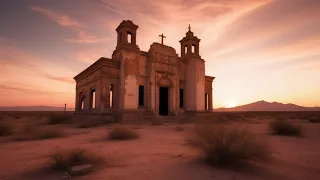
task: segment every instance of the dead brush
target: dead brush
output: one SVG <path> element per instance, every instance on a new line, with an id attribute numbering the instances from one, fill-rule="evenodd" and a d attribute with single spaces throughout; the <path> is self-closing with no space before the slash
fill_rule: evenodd
<path id="1" fill-rule="evenodd" d="M 309 122 L 314 123 L 320 123 L 320 115 L 319 117 L 313 116 L 315 117 L 311 117 L 307 120 L 309 120 Z"/>
<path id="2" fill-rule="evenodd" d="M 235 164 L 246 161 L 258 161 L 262 162 L 268 160 L 270 152 L 269 146 L 265 142 L 261 140 L 254 134 L 242 128 L 229 128 L 224 125 L 214 124 L 199 124 L 195 125 L 194 129 L 188 134 L 187 139 L 188 144 L 200 150 L 204 155 L 205 159 L 209 164 L 226 166 Z"/>
<path id="3" fill-rule="evenodd" d="M 50 125 L 54 125 L 59 124 L 66 123 L 67 119 L 67 117 L 62 114 L 58 114 L 52 113 L 48 116 L 48 124 Z"/>
<path id="4" fill-rule="evenodd" d="M 138 139 L 140 136 L 135 130 L 127 127 L 122 126 L 118 126 L 113 128 L 112 128 L 109 133 L 109 139 L 112 140 L 129 140 Z"/>
<path id="5" fill-rule="evenodd" d="M 0 136 L 5 136 L 10 135 L 14 132 L 12 132 L 12 127 L 11 126 L 7 124 L 1 123 L 0 126 Z"/>
<path id="6" fill-rule="evenodd" d="M 54 127 L 38 127 L 27 125 L 23 127 L 22 127 L 13 138 L 13 140 L 19 141 L 36 140 L 48 139 L 64 137 L 66 136 L 62 130 L 58 128 Z"/>
<path id="7" fill-rule="evenodd" d="M 98 167 L 104 163 L 104 158 L 101 157 L 94 153 L 84 149 L 78 148 L 73 148 L 75 149 L 63 150 L 59 150 L 53 153 L 49 156 L 50 167 L 55 170 L 66 171 L 70 171 L 73 166 L 90 164 L 94 167 Z"/>
<path id="8" fill-rule="evenodd" d="M 269 124 L 269 127 L 272 132 L 278 135 L 295 136 L 300 136 L 302 135 L 301 131 L 301 126 L 296 125 L 289 121 L 290 120 L 280 119 L 274 119 L 276 120 L 272 120 Z"/>

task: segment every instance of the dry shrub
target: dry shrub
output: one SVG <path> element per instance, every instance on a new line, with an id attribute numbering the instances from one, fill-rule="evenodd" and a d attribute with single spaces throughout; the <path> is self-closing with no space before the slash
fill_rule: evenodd
<path id="1" fill-rule="evenodd" d="M 92 152 L 86 151 L 88 150 L 77 148 L 73 148 L 75 149 L 66 150 L 62 151 L 60 150 L 50 155 L 51 164 L 51 168 L 55 170 L 68 171 L 70 171 L 73 166 L 90 164 L 94 167 L 96 167 L 103 164 L 103 158 Z"/>
<path id="2" fill-rule="evenodd" d="M 319 117 L 313 116 L 315 117 L 310 117 L 309 120 L 309 122 L 314 123 L 320 123 L 320 117 Z"/>
<path id="3" fill-rule="evenodd" d="M 276 134 L 278 135 L 295 136 L 301 136 L 301 127 L 297 125 L 296 125 L 291 122 L 287 120 L 279 119 L 278 119 L 271 121 L 269 124 L 270 129 Z"/>
<path id="4" fill-rule="evenodd" d="M 131 140 L 139 138 L 141 136 L 133 129 L 131 129 L 127 127 L 122 126 L 118 126 L 111 129 L 111 131 L 109 133 L 109 139 L 114 140 Z"/>
<path id="5" fill-rule="evenodd" d="M 49 139 L 56 138 L 65 137 L 65 136 L 64 132 L 60 129 L 55 127 L 36 127 L 28 125 L 26 126 L 25 126 L 17 133 L 13 139 L 14 140 L 21 141 L 32 140 L 36 140 Z"/>
<path id="6" fill-rule="evenodd" d="M 13 134 L 12 133 L 12 127 L 10 125 L 6 124 L 0 124 L 0 136 L 5 136 Z"/>
<path id="7" fill-rule="evenodd" d="M 66 123 L 67 119 L 67 116 L 62 115 L 64 114 L 59 114 L 51 113 L 48 117 L 48 124 L 51 125 Z"/>
<path id="8" fill-rule="evenodd" d="M 270 153 L 269 147 L 265 142 L 261 140 L 253 133 L 249 132 L 242 128 L 229 127 L 229 128 L 223 125 L 213 124 L 200 124 L 195 126 L 192 132 L 187 137 L 187 142 L 192 146 L 200 150 L 204 153 L 205 159 L 208 163 L 215 165 L 223 165 L 221 166 L 232 165 L 247 161 L 260 161 L 262 162 L 268 160 Z"/>

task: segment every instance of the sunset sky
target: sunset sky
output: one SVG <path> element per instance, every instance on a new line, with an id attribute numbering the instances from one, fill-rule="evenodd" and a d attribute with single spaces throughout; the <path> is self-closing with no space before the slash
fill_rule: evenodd
<path id="1" fill-rule="evenodd" d="M 142 51 L 148 51 L 150 46 L 154 42 L 161 42 L 158 35 L 162 33 L 167 37 L 164 41 L 166 45 L 173 46 L 180 55 L 180 46 L 179 41 L 184 37 L 189 25 L 196 36 L 201 39 L 200 46 L 200 54 L 206 62 L 206 75 L 217 77 L 213 83 L 213 108 L 245 104 L 261 100 L 291 103 L 306 106 L 320 106 L 320 0 L 193 0 L 189 1 L 185 0 L 73 0 L 1 0 L 0 17 L 0 106 L 26 106 L 39 105 L 62 106 L 67 103 L 69 107 L 74 107 L 75 85 L 73 77 L 101 57 L 110 57 L 116 45 L 116 28 L 122 20 L 131 20 L 140 27 L 137 32 L 137 43 Z"/>

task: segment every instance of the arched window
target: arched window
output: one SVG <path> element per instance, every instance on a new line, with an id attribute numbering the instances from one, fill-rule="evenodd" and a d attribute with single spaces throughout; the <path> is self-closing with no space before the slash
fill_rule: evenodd
<path id="1" fill-rule="evenodd" d="M 194 53 L 195 53 L 195 51 L 196 45 L 192 44 L 192 47 L 191 52 Z"/>
<path id="2" fill-rule="evenodd" d="M 132 43 L 132 33 L 131 32 L 127 32 L 127 41 L 128 43 Z"/>

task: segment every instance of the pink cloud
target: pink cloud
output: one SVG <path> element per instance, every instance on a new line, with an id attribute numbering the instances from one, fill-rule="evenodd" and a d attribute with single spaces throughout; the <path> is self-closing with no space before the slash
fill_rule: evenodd
<path id="1" fill-rule="evenodd" d="M 91 44 L 96 43 L 103 42 L 107 40 L 107 38 L 101 38 L 91 35 L 88 34 L 84 29 L 86 26 L 78 21 L 74 19 L 69 17 L 68 15 L 57 12 L 47 9 L 36 6 L 31 7 L 32 10 L 38 12 L 43 15 L 46 16 L 53 21 L 60 25 L 60 26 L 69 28 L 75 31 L 76 31 L 77 36 L 74 38 L 69 38 L 64 40 L 67 42 L 74 43 L 78 43 Z"/>
<path id="2" fill-rule="evenodd" d="M 41 13 L 41 14 L 46 16 L 53 21 L 64 27 L 75 27 L 80 28 L 84 27 L 84 25 L 76 20 L 71 18 L 67 15 L 60 13 L 52 11 L 48 9 L 43 8 L 36 6 L 34 6 L 30 8 L 32 9 L 32 10 L 37 12 Z"/>
<path id="3" fill-rule="evenodd" d="M 76 56 L 77 56 L 77 59 L 88 64 L 91 64 L 98 60 L 101 56 L 100 57 L 99 53 L 89 52 L 78 52 Z"/>
<path id="4" fill-rule="evenodd" d="M 41 65 L 46 65 L 45 60 L 33 54 L 28 53 L 19 49 L 12 45 L 13 46 L 7 45 L 9 44 L 14 44 L 13 42 L 8 39 L 5 40 L 9 43 L 8 44 L 0 46 L 0 60 L 2 72 L 8 67 L 12 67 L 29 71 L 32 73 L 46 78 L 49 79 L 66 83 L 74 83 L 74 82 L 71 77 L 63 77 L 55 75 L 53 75 L 48 72 L 44 71 Z M 12 76 L 13 72 L 9 71 L 8 73 L 5 73 L 1 76 L 5 77 Z"/>
<path id="5" fill-rule="evenodd" d="M 90 35 L 89 36 L 86 32 L 81 30 L 77 30 L 77 36 L 78 37 L 74 38 L 65 39 L 66 42 L 75 43 L 81 43 L 90 44 L 104 42 L 108 40 L 108 38 L 101 38 L 94 36 Z"/>

